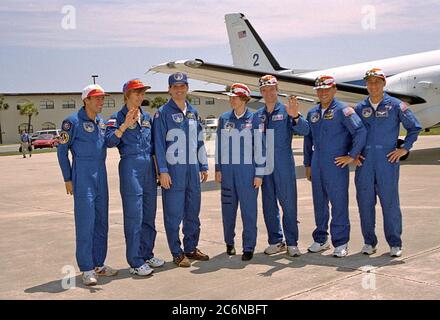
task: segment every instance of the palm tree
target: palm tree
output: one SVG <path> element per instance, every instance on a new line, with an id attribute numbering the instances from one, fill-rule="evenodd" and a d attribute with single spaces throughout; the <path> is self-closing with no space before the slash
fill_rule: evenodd
<path id="1" fill-rule="evenodd" d="M 28 125 L 27 132 L 30 133 L 31 121 L 31 119 L 34 114 L 37 115 L 38 115 L 38 110 L 34 103 L 30 102 L 27 102 L 19 105 L 20 111 L 20 115 L 23 115 L 28 116 Z"/>

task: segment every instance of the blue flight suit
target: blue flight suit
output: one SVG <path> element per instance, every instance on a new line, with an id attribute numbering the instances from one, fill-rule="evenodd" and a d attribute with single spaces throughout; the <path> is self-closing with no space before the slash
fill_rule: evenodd
<path id="1" fill-rule="evenodd" d="M 115 135 L 115 131 L 124 123 L 128 110 L 125 104 L 120 111 L 112 115 L 106 125 L 106 143 L 109 148 L 117 146 L 121 157 L 119 164 L 120 190 L 123 205 L 124 225 L 124 231 L 126 242 L 126 257 L 129 264 L 132 268 L 138 268 L 154 256 L 153 251 L 156 235 L 155 223 L 157 203 L 157 188 L 155 166 L 152 156 L 153 152 L 152 133 L 152 120 L 149 114 L 140 108 L 140 120 L 126 130 L 120 139 Z"/>
<path id="2" fill-rule="evenodd" d="M 169 247 L 173 257 L 178 257 L 183 253 L 179 236 L 180 225 L 183 221 L 183 239 L 184 253 L 192 253 L 198 245 L 200 233 L 200 220 L 199 220 L 201 197 L 200 172 L 208 170 L 207 157 L 203 139 L 199 140 L 198 137 L 202 130 L 197 110 L 186 101 L 187 110 L 185 115 L 179 108 L 172 98 L 171 99 L 157 111 L 153 123 L 153 132 L 155 151 L 159 173 L 168 173 L 172 181 L 171 188 L 167 190 L 162 188 L 162 198 L 164 214 L 164 223 Z"/>
<path id="3" fill-rule="evenodd" d="M 263 136 L 258 132 L 260 122 L 258 117 L 254 117 L 254 113 L 247 109 L 243 115 L 238 119 L 233 110 L 223 113 L 220 117 L 217 129 L 216 144 L 216 164 L 215 168 L 216 172 L 221 172 L 222 177 L 221 182 L 221 197 L 224 238 L 226 245 L 234 245 L 236 219 L 238 203 L 240 204 L 243 228 L 242 238 L 244 252 L 253 252 L 256 246 L 257 232 L 257 204 L 258 190 L 253 186 L 255 177 L 263 178 L 264 174 L 264 162 L 261 161 L 264 153 L 262 140 L 256 141 Z M 257 143 L 261 146 L 260 159 L 256 153 Z"/>
<path id="4" fill-rule="evenodd" d="M 72 181 L 73 187 L 75 224 L 76 230 L 76 258 L 81 272 L 92 270 L 96 267 L 102 267 L 106 258 L 108 233 L 108 188 L 106 167 L 105 122 L 99 115 L 93 120 L 88 117 L 83 106 L 78 112 L 72 114 L 64 120 L 61 127 L 63 131 L 60 134 L 60 143 L 57 148 L 58 159 L 65 182 Z M 68 155 L 69 149 L 72 155 L 72 167 Z"/>
<path id="5" fill-rule="evenodd" d="M 403 102 L 385 93 L 383 99 L 375 111 L 371 105 L 368 97 L 354 108 L 366 127 L 368 132 L 366 145 L 362 153 L 365 158 L 361 167 L 356 168 L 355 182 L 357 191 L 357 199 L 360 213 L 361 227 L 365 243 L 376 247 L 377 241 L 375 230 L 375 209 L 377 194 L 381 203 L 384 220 L 384 228 L 386 240 L 391 247 L 401 247 L 402 219 L 399 201 L 398 183 L 400 162 L 390 163 L 386 155 L 395 150 L 401 123 L 408 132 L 402 147 L 409 151 L 417 139 L 422 128 L 412 112 Z"/>
<path id="6" fill-rule="evenodd" d="M 348 155 L 355 159 L 365 145 L 367 132 L 361 120 L 352 108 L 333 98 L 332 104 L 324 111 L 319 103 L 308 112 L 307 119 L 310 124 L 311 132 L 304 138 L 304 167 L 311 167 L 313 200 L 316 228 L 313 233 L 314 242 L 323 243 L 327 241 L 328 235 L 329 209 L 328 205 L 330 200 L 332 208 L 330 230 L 332 243 L 335 248 L 349 242 L 350 227 L 348 205 L 349 165 L 342 168 L 335 164 L 335 157 Z"/>
<path id="7" fill-rule="evenodd" d="M 268 243 L 271 245 L 279 243 L 283 241 L 283 231 L 288 246 L 297 246 L 298 238 L 297 213 L 297 192 L 294 156 L 292 150 L 292 138 L 294 133 L 301 135 L 307 135 L 309 132 L 309 124 L 301 115 L 296 123 L 287 113 L 286 108 L 282 103 L 277 102 L 272 113 L 268 113 L 266 107 L 262 107 L 256 112 L 256 116 L 260 119 L 260 126 L 261 124 L 267 137 L 268 130 L 274 130 L 274 144 L 271 148 L 268 144 L 266 147 L 266 153 L 273 149 L 273 172 L 267 172 L 263 179 L 262 192 L 263 213 L 268 235 Z M 282 227 L 281 229 L 280 214 L 277 201 L 278 199 L 283 210 Z M 267 163 L 265 167 L 271 167 Z"/>

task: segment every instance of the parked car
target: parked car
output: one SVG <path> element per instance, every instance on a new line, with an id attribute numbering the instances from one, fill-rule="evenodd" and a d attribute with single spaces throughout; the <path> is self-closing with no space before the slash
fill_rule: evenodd
<path id="1" fill-rule="evenodd" d="M 37 131 L 31 135 L 31 140 L 32 142 L 36 140 L 40 135 L 45 134 L 51 134 L 55 136 L 55 137 L 59 137 L 61 130 L 59 129 L 48 129 L 46 130 L 41 130 Z"/>
<path id="2" fill-rule="evenodd" d="M 57 146 L 58 144 L 58 137 L 57 137 L 52 134 L 40 134 L 32 143 L 34 149 L 45 148 L 52 148 Z"/>

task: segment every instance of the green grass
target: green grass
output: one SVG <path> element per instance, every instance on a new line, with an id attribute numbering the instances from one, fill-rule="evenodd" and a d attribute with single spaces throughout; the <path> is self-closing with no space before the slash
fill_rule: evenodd
<path id="1" fill-rule="evenodd" d="M 419 134 L 422 135 L 440 135 L 440 127 L 438 127 L 430 129 L 430 132 L 425 132 L 423 129 L 422 132 Z"/>
<path id="2" fill-rule="evenodd" d="M 32 152 L 32 155 L 36 154 L 49 153 L 56 152 L 57 149 L 55 148 L 46 148 L 44 149 L 33 150 Z M 0 153 L 0 156 L 7 156 L 18 155 L 22 155 L 22 153 L 17 151 L 13 151 L 15 152 L 10 152 Z M 28 157 L 29 155 L 27 154 L 26 156 Z"/>

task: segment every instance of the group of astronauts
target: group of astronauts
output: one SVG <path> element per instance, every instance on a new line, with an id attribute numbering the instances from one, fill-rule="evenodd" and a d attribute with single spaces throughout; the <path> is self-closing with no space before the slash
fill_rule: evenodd
<path id="1" fill-rule="evenodd" d="M 237 209 L 240 204 L 242 223 L 242 261 L 253 259 L 257 236 L 257 199 L 260 186 L 262 190 L 263 214 L 268 236 L 268 247 L 263 251 L 269 255 L 285 251 L 292 257 L 301 255 L 298 245 L 297 192 L 292 139 L 294 134 L 304 136 L 304 163 L 307 179 L 311 181 L 316 226 L 308 252 L 319 252 L 330 248 L 328 227 L 335 257 L 347 256 L 350 231 L 348 206 L 349 164 L 356 165 L 355 181 L 364 245 L 361 252 L 369 255 L 376 252 L 375 211 L 377 195 L 382 206 L 385 235 L 392 256 L 397 257 L 402 253 L 402 219 L 398 194 L 399 159 L 408 153 L 422 128 L 407 104 L 385 93 L 386 76 L 382 70 L 376 68 L 366 71 L 365 79 L 369 96 L 353 108 L 335 99 L 336 83 L 334 77 L 323 75 L 314 80 L 319 102 L 305 117 L 299 113 L 299 103 L 295 96 L 289 97 L 287 106 L 280 102 L 276 76 L 266 75 L 259 79 L 259 86 L 265 105 L 254 113 L 246 107 L 252 93 L 246 85 L 235 82 L 228 92 L 231 110 L 220 116 L 217 130 L 216 147 L 215 181 L 221 184 L 221 203 L 224 238 L 227 255 L 235 255 L 235 232 Z M 126 245 L 126 257 L 131 275 L 148 276 L 156 268 L 164 265 L 165 261 L 154 256 L 157 185 L 161 186 L 165 230 L 173 261 L 178 267 L 190 267 L 192 260 L 206 261 L 210 258 L 198 248 L 200 229 L 201 184 L 208 180 L 208 163 L 203 138 L 203 131 L 198 112 L 186 99 L 189 88 L 187 74 L 177 72 L 168 77 L 170 99 L 152 117 L 140 107 L 148 86 L 138 79 L 128 80 L 123 87 L 125 105 L 105 122 L 100 116 L 106 92 L 98 85 L 88 85 L 82 92 L 84 107 L 64 120 L 57 153 L 67 193 L 73 195 L 76 236 L 76 257 L 84 285 L 96 285 L 100 276 L 114 276 L 118 271 L 105 264 L 108 235 L 108 190 L 105 160 L 107 148 L 117 147 L 120 154 L 119 173 Z M 404 144 L 396 146 L 401 123 L 407 131 Z M 180 224 L 184 237 L 180 241 Z M 250 140 L 242 139 L 249 132 Z M 70 149 L 72 162 L 68 155 Z"/>

